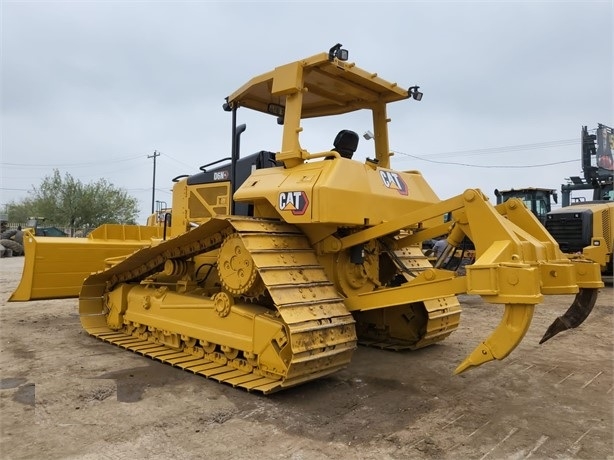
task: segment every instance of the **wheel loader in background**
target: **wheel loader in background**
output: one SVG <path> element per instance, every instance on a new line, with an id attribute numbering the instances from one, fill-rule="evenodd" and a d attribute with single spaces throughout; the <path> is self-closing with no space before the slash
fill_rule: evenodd
<path id="1" fill-rule="evenodd" d="M 481 295 L 488 303 L 505 305 L 502 322 L 456 369 L 457 373 L 509 355 L 522 339 L 529 326 L 535 307 L 549 294 L 576 295 L 571 307 L 548 328 L 542 342 L 566 329 L 580 325 L 590 313 L 602 284 L 598 265 L 585 259 L 568 260 L 538 220 L 516 199 L 494 207 L 478 188 L 441 201 L 420 172 L 392 170 L 390 159 L 387 104 L 405 100 L 421 100 L 422 94 L 416 85 L 406 89 L 348 62 L 348 53 L 338 44 L 326 52 L 278 67 L 252 79 L 225 99 L 224 108 L 232 114 L 232 157 L 204 166 L 199 173 L 175 178 L 171 208 L 150 221 L 163 230 L 162 238 L 146 237 L 138 242 L 142 247 L 104 261 L 107 267 L 85 277 L 79 292 L 57 285 L 63 296 L 78 295 L 81 324 L 94 337 L 172 365 L 246 390 L 271 393 L 325 376 L 347 366 L 358 343 L 394 350 L 420 348 L 443 340 L 457 328 L 462 311 L 456 294 Z M 352 159 L 359 136 L 345 129 L 336 138 L 333 149 L 311 153 L 301 143 L 302 119 L 340 115 L 360 110 L 371 112 L 374 153 L 363 162 Z M 246 109 L 261 112 L 283 126 L 279 152 L 261 151 L 241 158 L 238 143 L 245 126 L 237 124 L 238 111 Z M 477 258 L 462 277 L 440 265 L 466 236 L 474 243 Z M 421 251 L 421 242 L 447 234 L 448 247 L 433 265 Z M 69 272 L 74 261 L 57 261 L 57 271 Z M 24 271 L 25 287 L 39 276 L 35 265 L 28 276 Z M 32 299 L 26 288 L 12 300 Z"/>
<path id="2" fill-rule="evenodd" d="M 570 258 L 581 257 L 592 260 L 600 264 L 602 275 L 613 276 L 614 224 L 614 191 L 613 187 L 614 163 L 612 153 L 614 149 L 614 134 L 612 128 L 599 124 L 595 134 L 590 134 L 586 126 L 582 127 L 581 159 L 584 177 L 571 176 L 566 184 L 561 185 L 562 208 L 551 210 L 551 202 L 557 203 L 557 190 L 532 187 L 500 191 L 494 190 L 498 205 L 513 197 L 520 198 L 523 202 L 540 220 L 559 245 L 560 249 Z M 592 191 L 592 196 L 590 200 L 571 194 L 580 191 Z"/>
<path id="3" fill-rule="evenodd" d="M 571 176 L 566 184 L 561 184 L 562 208 L 554 210 L 547 215 L 545 226 L 558 243 L 562 251 L 571 257 L 575 257 L 579 254 L 600 264 L 602 275 L 614 276 L 614 164 L 614 129 L 599 123 L 595 134 L 589 134 L 587 127 L 582 126 L 582 149 L 581 154 L 583 177 Z M 573 197 L 572 193 L 585 190 L 592 191 L 592 199 L 586 200 L 580 197 Z"/>
<path id="4" fill-rule="evenodd" d="M 494 193 L 496 197 L 496 203 L 500 205 L 511 198 L 519 198 L 533 213 L 539 219 L 542 224 L 545 224 L 547 215 L 552 209 L 552 202 L 558 203 L 558 192 L 554 189 L 528 187 L 526 188 L 503 190 L 494 189 Z"/>

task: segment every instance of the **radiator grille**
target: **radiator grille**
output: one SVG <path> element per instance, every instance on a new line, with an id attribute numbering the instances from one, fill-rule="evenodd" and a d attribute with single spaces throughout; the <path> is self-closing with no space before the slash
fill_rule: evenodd
<path id="1" fill-rule="evenodd" d="M 571 253 L 582 252 L 583 248 L 591 244 L 592 224 L 592 213 L 589 211 L 571 211 L 569 212 L 554 213 L 548 215 L 545 226 L 548 231 L 557 242 L 561 250 L 566 253 Z"/>
<path id="2" fill-rule="evenodd" d="M 611 226 L 612 224 L 610 220 L 610 213 L 606 210 L 602 210 L 602 223 L 603 231 L 602 235 L 603 235 L 606 241 L 606 245 L 610 254 L 613 250 L 612 245 L 612 238 L 608 237 L 612 234 Z"/>

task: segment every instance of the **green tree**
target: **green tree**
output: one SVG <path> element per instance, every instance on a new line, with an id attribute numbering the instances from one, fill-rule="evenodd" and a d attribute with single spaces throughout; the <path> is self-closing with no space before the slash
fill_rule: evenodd
<path id="1" fill-rule="evenodd" d="M 85 228 L 94 228 L 105 223 L 135 224 L 138 213 L 138 203 L 137 199 L 128 195 L 126 191 L 115 187 L 105 179 L 101 179 L 94 183 L 84 184 L 66 172 L 63 178 L 57 168 L 53 174 L 44 178 L 39 187 L 34 187 L 30 197 L 18 202 L 8 204 L 9 220 L 24 222 L 27 218 L 32 216 L 45 217 L 48 223 L 69 228 L 73 234 L 76 229 Z"/>
<path id="2" fill-rule="evenodd" d="M 37 216 L 34 210 L 34 205 L 31 199 L 26 198 L 18 202 L 11 202 L 7 204 L 7 211 L 10 222 L 18 222 L 25 223 L 29 217 Z"/>

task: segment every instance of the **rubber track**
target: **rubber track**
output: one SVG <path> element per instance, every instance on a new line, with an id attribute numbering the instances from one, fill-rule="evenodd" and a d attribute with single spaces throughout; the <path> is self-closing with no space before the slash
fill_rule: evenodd
<path id="1" fill-rule="evenodd" d="M 251 391 L 269 393 L 324 376 L 345 367 L 349 362 L 356 345 L 354 321 L 333 286 L 327 279 L 307 238 L 294 226 L 273 221 L 245 218 L 214 219 L 187 233 L 157 246 L 141 249 L 124 261 L 105 271 L 92 275 L 86 279 L 80 298 L 80 311 L 84 328 L 93 336 L 137 353 L 209 378 Z M 233 232 L 238 232 L 250 253 L 283 321 L 288 327 L 293 353 L 285 379 L 275 379 L 264 376 L 256 369 L 249 371 L 241 369 L 240 363 L 225 360 L 220 353 L 213 353 L 200 357 L 119 331 L 111 330 L 106 324 L 103 301 L 104 293 L 121 283 L 136 282 L 159 270 L 167 258 L 186 258 L 218 248 L 223 240 Z"/>

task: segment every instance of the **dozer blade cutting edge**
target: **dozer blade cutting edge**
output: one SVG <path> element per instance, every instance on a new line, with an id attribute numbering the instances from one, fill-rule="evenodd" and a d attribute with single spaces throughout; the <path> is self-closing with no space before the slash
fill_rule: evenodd
<path id="1" fill-rule="evenodd" d="M 93 272 L 102 270 L 108 265 L 107 261 L 113 258 L 129 255 L 138 249 L 150 244 L 152 240 L 162 237 L 161 228 L 145 226 L 129 226 L 117 224 L 105 224 L 92 231 L 86 238 L 40 237 L 25 232 L 24 239 L 24 268 L 19 284 L 8 301 L 25 301 L 41 299 L 52 299 L 77 297 L 82 286 L 83 280 Z"/>

